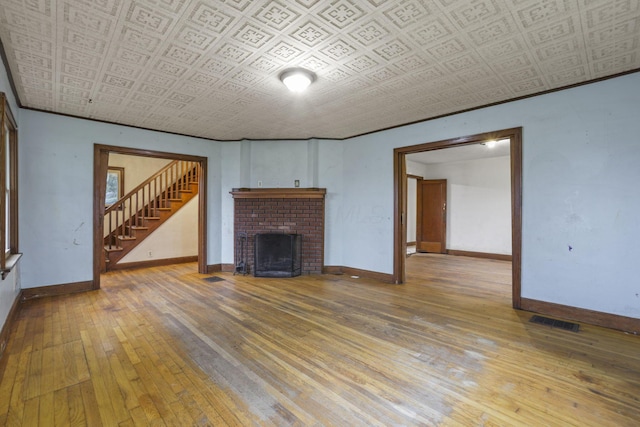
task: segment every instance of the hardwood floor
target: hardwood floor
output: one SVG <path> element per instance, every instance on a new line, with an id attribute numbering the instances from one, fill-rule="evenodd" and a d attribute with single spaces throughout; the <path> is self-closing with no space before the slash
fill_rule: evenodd
<path id="1" fill-rule="evenodd" d="M 210 282 L 190 264 L 109 273 L 103 277 L 101 291 L 28 301 L 23 305 L 0 366 L 0 425 L 48 426 L 55 425 L 125 426 L 138 425 L 277 425 L 393 426 L 408 425 L 476 426 L 636 426 L 640 424 L 640 339 L 636 336 L 584 324 L 578 334 L 528 323 L 531 314 L 510 309 L 510 262 L 417 253 L 408 259 L 407 285 L 394 285 L 336 275 L 270 279 L 215 274 L 223 280 Z"/>

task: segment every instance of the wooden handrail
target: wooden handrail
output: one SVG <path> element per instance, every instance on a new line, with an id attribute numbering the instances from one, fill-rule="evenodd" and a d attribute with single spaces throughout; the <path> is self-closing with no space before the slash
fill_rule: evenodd
<path id="1" fill-rule="evenodd" d="M 120 199 L 105 209 L 105 215 L 118 207 L 117 206 L 122 204 L 135 193 L 136 193 L 150 182 L 161 175 L 162 173 L 171 168 L 175 165 L 181 161 L 175 160 L 166 165 L 153 175 L 144 181 L 128 193 L 120 198 Z"/>

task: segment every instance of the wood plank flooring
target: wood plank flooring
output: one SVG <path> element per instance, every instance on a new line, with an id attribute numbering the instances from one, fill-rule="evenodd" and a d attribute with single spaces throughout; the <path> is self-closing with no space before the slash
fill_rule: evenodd
<path id="1" fill-rule="evenodd" d="M 584 324 L 578 334 L 529 323 L 531 314 L 510 309 L 510 262 L 449 256 L 416 254 L 408 258 L 407 285 L 391 285 L 337 274 L 286 279 L 252 278 L 217 272 L 218 281 L 208 281 L 190 264 L 109 273 L 103 277 L 101 291 L 35 300 L 23 304 L 0 366 L 0 425 L 45 426 L 135 426 L 139 425 L 214 426 L 417 426 L 640 426 L 640 337 Z"/>

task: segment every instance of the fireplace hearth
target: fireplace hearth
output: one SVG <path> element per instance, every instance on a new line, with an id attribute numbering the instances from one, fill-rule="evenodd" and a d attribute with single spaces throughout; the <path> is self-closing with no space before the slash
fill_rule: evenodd
<path id="1" fill-rule="evenodd" d="M 255 263 L 254 272 L 254 276 L 259 277 L 293 277 L 301 275 L 302 241 L 302 236 L 298 234 L 270 233 L 259 233 L 254 236 L 255 248 L 255 253 L 254 257 Z"/>

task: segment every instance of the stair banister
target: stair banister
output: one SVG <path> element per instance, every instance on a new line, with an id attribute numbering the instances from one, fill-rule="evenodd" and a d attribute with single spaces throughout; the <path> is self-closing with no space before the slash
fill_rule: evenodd
<path id="1" fill-rule="evenodd" d="M 106 214 L 116 209 L 118 205 L 122 204 L 127 199 L 144 187 L 148 183 L 152 181 L 164 173 L 164 172 L 182 161 L 178 160 L 174 160 L 161 169 L 149 178 L 122 197 L 107 208 L 105 210 L 105 214 Z M 193 164 L 195 167 L 195 162 L 186 162 Z"/>
<path id="2" fill-rule="evenodd" d="M 183 179 L 184 175 L 180 174 L 178 169 L 192 177 L 198 175 L 198 162 L 175 160 L 168 164 L 117 201 L 105 209 L 105 216 L 108 216 L 108 228 L 105 238 L 105 243 L 108 249 L 112 249 L 114 244 L 118 247 L 117 238 L 131 238 L 131 226 L 140 226 L 144 216 L 157 217 L 159 208 L 167 205 L 171 198 L 177 197 L 178 193 L 179 181 Z M 133 199 L 135 196 L 135 209 Z"/>

